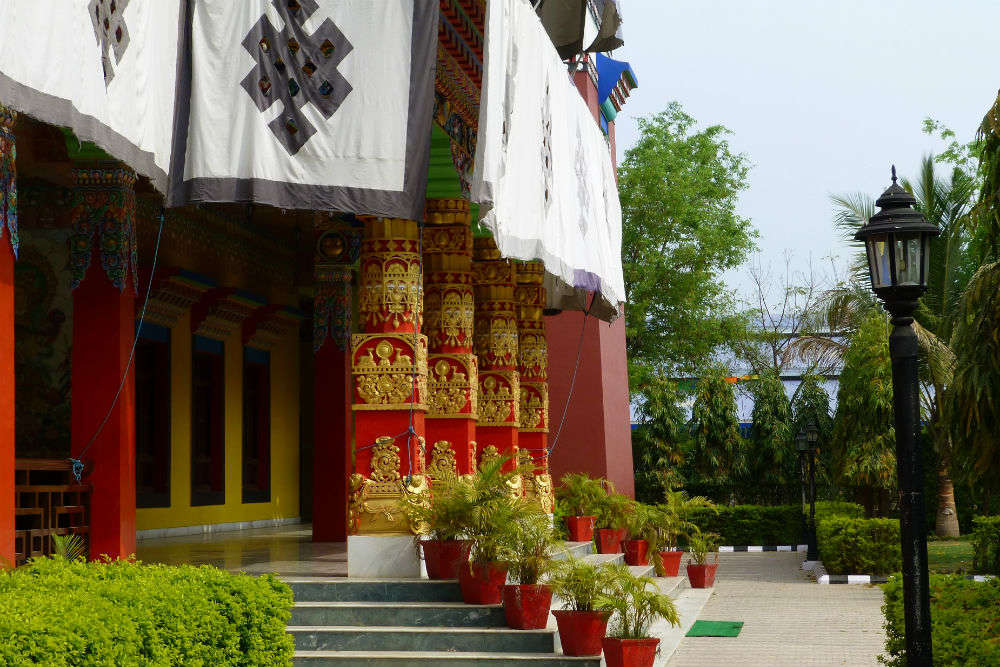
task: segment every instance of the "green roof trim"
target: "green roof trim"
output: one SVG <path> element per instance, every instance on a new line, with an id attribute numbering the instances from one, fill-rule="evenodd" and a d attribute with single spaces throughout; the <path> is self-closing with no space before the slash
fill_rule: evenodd
<path id="1" fill-rule="evenodd" d="M 72 159 L 77 160 L 93 160 L 108 161 L 115 159 L 93 143 L 85 141 L 80 141 L 70 129 L 62 126 L 60 130 L 63 134 L 68 156 Z"/>

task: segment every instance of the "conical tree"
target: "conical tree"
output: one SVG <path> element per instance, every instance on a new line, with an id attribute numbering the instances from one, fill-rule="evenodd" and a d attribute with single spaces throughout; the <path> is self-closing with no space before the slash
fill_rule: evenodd
<path id="1" fill-rule="evenodd" d="M 691 418 L 692 448 L 693 467 L 703 479 L 718 483 L 732 482 L 742 476 L 739 452 L 744 442 L 739 433 L 739 423 L 733 385 L 727 382 L 725 371 L 719 367 L 713 367 L 699 381 Z"/>
<path id="2" fill-rule="evenodd" d="M 798 433 L 807 429 L 812 423 L 817 431 L 818 462 L 817 475 L 819 485 L 830 485 L 834 481 L 830 476 L 830 472 L 833 468 L 833 459 L 830 446 L 833 423 L 830 411 L 830 397 L 823 385 L 823 378 L 815 373 L 807 373 L 803 377 L 791 403 L 792 415 L 791 435 L 794 439 Z"/>
<path id="3" fill-rule="evenodd" d="M 844 366 L 841 373 L 831 443 L 838 473 L 844 483 L 865 492 L 863 501 L 870 515 L 875 504 L 872 492 L 878 492 L 880 509 L 884 513 L 887 509 L 888 491 L 896 487 L 895 436 L 893 422 L 893 399 L 892 378 L 885 317 L 873 313 L 865 319 L 852 337 L 844 357 Z"/>
<path id="4" fill-rule="evenodd" d="M 750 447 L 743 447 L 747 459 L 743 466 L 750 484 L 775 487 L 787 484 L 795 480 L 795 464 L 796 454 L 793 444 L 791 428 L 791 410 L 784 387 L 776 372 L 771 370 L 763 373 L 750 383 L 749 388 L 753 401 Z"/>
<path id="5" fill-rule="evenodd" d="M 683 486 L 684 479 L 679 470 L 685 460 L 685 446 L 688 440 L 685 411 L 682 406 L 684 395 L 674 382 L 648 374 L 642 374 L 640 385 L 634 389 L 642 399 L 636 412 L 640 425 L 633 433 L 633 452 L 636 498 L 642 502 L 656 503 L 661 501 L 667 488 Z"/>

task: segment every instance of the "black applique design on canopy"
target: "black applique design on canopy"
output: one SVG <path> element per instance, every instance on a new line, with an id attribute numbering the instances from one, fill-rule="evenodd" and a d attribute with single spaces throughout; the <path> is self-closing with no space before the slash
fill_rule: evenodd
<path id="1" fill-rule="evenodd" d="M 92 21 L 96 38 L 101 50 L 104 77 L 106 88 L 115 75 L 109 52 L 114 52 L 115 63 L 121 63 L 129 43 L 129 36 L 127 26 L 122 15 L 131 0 L 91 0 L 88 6 L 90 17 Z"/>
<path id="2" fill-rule="evenodd" d="M 272 4 L 284 21 L 285 27 L 279 32 L 264 14 L 241 43 L 257 63 L 241 84 L 262 113 L 280 100 L 283 106 L 282 112 L 267 125 L 290 155 L 294 155 L 318 130 L 302 112 L 308 102 L 327 120 L 333 115 L 353 88 L 337 68 L 354 47 L 337 26 L 327 17 L 311 35 L 305 31 L 303 24 L 319 8 L 315 0 L 272 0 Z"/>

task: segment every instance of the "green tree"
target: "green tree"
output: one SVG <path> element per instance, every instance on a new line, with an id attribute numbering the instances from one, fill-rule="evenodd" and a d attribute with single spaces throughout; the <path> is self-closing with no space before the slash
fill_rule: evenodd
<path id="1" fill-rule="evenodd" d="M 668 377 L 695 373 L 712 358 L 713 352 L 745 330 L 745 318 L 738 313 L 733 295 L 720 278 L 723 271 L 741 265 L 753 248 L 756 234 L 748 220 L 736 214 L 739 193 L 747 188 L 748 158 L 731 150 L 726 139 L 729 131 L 720 124 L 697 130 L 695 119 L 684 112 L 680 104 L 672 101 L 665 111 L 639 120 L 640 139 L 626 153 L 619 169 L 619 189 L 623 215 L 623 267 L 627 302 L 626 317 L 626 346 L 631 380 L 636 387 L 643 368 Z"/>
<path id="2" fill-rule="evenodd" d="M 742 466 L 748 483 L 753 486 L 760 485 L 776 487 L 795 481 L 795 466 L 796 454 L 792 440 L 791 424 L 792 418 L 790 406 L 784 387 L 776 371 L 768 370 L 763 372 L 748 385 L 753 400 L 752 421 L 750 441 L 741 448 L 746 460 Z"/>
<path id="3" fill-rule="evenodd" d="M 808 428 L 810 424 L 814 425 L 817 431 L 818 463 L 817 469 L 818 485 L 829 487 L 835 483 L 829 472 L 833 469 L 833 459 L 830 445 L 833 426 L 833 421 L 830 411 L 830 397 L 823 385 L 823 377 L 814 373 L 806 373 L 796 390 L 791 403 L 792 418 L 791 433 L 792 439 Z"/>
<path id="4" fill-rule="evenodd" d="M 691 419 L 692 448 L 691 455 L 693 468 L 704 482 L 718 484 L 730 483 L 743 476 L 740 448 L 745 444 L 739 433 L 739 423 L 733 385 L 726 381 L 725 370 L 714 364 L 705 376 L 699 379 Z"/>
<path id="5" fill-rule="evenodd" d="M 884 514 L 887 509 L 889 490 L 895 488 L 896 473 L 895 460 L 895 438 L 893 422 L 893 394 L 886 318 L 872 313 L 861 324 L 851 338 L 844 357 L 844 365 L 840 378 L 831 443 L 837 472 L 844 483 L 863 492 L 863 502 L 870 515 L 875 505 L 874 492 L 878 492 L 880 512 Z"/>
<path id="6" fill-rule="evenodd" d="M 683 408 L 684 393 L 679 389 L 676 383 L 647 373 L 638 386 L 632 388 L 641 398 L 637 410 L 639 425 L 632 434 L 636 497 L 641 502 L 656 503 L 662 500 L 666 489 L 683 485 L 684 477 L 680 471 L 685 459 L 686 446 L 689 440 L 686 421 L 687 417 Z"/>

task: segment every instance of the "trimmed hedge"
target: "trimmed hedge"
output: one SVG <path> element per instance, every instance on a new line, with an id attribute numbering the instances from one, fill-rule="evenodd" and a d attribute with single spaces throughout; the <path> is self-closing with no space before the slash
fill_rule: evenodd
<path id="1" fill-rule="evenodd" d="M 973 566 L 976 572 L 983 574 L 991 574 L 1000 575 L 1000 516 L 982 516 L 974 518 L 972 538 L 974 554 L 973 559 Z"/>
<path id="2" fill-rule="evenodd" d="M 294 640 L 285 632 L 292 604 L 292 590 L 272 576 L 233 575 L 212 567 L 146 565 L 131 561 L 87 563 L 54 558 L 36 560 L 0 578 L 0 665 L 18 666 L 40 664 L 56 667 L 92 665 L 208 666 L 291 666 Z"/>
<path id="3" fill-rule="evenodd" d="M 855 503 L 843 501 L 816 501 L 815 514 L 817 523 L 824 519 L 836 517 L 859 518 L 864 518 L 865 510 L 861 505 Z"/>
<path id="4" fill-rule="evenodd" d="M 991 667 L 1000 664 L 1000 580 L 995 579 L 987 582 L 970 581 L 961 576 L 949 575 L 930 575 L 930 586 L 933 654 L 935 667 Z M 886 655 L 879 658 L 880 662 L 891 667 L 906 667 L 902 578 L 895 575 L 883 588 L 885 594 L 883 608 L 886 633 Z"/>
<path id="5" fill-rule="evenodd" d="M 717 505 L 717 513 L 711 509 L 702 508 L 693 513 L 691 519 L 703 532 L 717 533 L 720 537 L 719 544 L 736 546 L 753 545 L 767 546 L 800 544 L 801 535 L 801 508 L 796 505 L 775 506 L 741 505 L 731 506 Z"/>
<path id="6" fill-rule="evenodd" d="M 858 519 L 843 517 L 834 517 L 817 522 L 817 540 L 821 559 L 829 574 L 853 574 L 884 575 L 901 570 L 900 529 L 898 519 Z"/>

